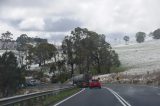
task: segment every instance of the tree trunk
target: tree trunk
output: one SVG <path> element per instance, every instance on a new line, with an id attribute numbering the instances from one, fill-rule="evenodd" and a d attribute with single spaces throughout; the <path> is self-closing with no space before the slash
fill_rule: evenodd
<path id="1" fill-rule="evenodd" d="M 97 61 L 98 65 L 98 74 L 102 73 L 101 72 L 100 62 L 98 58 L 98 63 Z"/>
<path id="2" fill-rule="evenodd" d="M 74 71 L 73 67 L 74 65 L 72 62 L 71 67 L 71 77 L 73 77 Z"/>
<path id="3" fill-rule="evenodd" d="M 111 64 L 109 63 L 107 67 L 107 73 L 110 73 Z"/>
<path id="4" fill-rule="evenodd" d="M 89 73 L 90 67 L 90 63 L 88 57 L 87 58 L 87 73 Z"/>

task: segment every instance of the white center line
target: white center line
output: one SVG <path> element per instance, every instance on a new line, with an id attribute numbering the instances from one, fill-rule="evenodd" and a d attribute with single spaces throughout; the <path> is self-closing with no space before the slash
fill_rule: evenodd
<path id="1" fill-rule="evenodd" d="M 117 93 L 111 89 L 109 88 L 103 87 L 106 89 L 110 91 L 119 101 L 123 106 L 132 106 L 125 100 L 123 99 L 125 98 L 123 98 Z"/>

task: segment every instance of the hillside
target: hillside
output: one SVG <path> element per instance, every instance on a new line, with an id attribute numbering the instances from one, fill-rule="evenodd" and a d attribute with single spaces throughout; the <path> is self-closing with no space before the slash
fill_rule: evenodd
<path id="1" fill-rule="evenodd" d="M 113 47 L 119 55 L 120 61 L 122 62 L 122 66 L 126 67 L 127 69 L 127 73 L 130 74 L 143 74 L 149 72 L 151 72 L 160 71 L 160 40 L 150 40 L 152 41 L 147 41 L 143 43 L 139 44 L 137 43 L 126 45 L 121 45 L 115 46 Z"/>

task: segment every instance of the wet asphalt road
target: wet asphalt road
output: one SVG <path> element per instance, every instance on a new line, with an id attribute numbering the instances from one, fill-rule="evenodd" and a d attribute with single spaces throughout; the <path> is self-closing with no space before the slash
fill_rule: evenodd
<path id="1" fill-rule="evenodd" d="M 71 98 L 63 102 L 56 106 L 160 106 L 160 88 L 151 87 L 147 86 L 129 85 L 115 85 L 109 84 L 104 86 L 103 85 L 102 89 L 91 89 L 87 88 L 83 90 L 83 91 Z"/>

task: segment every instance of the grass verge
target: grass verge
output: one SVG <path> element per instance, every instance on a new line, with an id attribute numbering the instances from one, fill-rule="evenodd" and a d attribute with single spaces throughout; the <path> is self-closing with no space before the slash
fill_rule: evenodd
<path id="1" fill-rule="evenodd" d="M 121 66 L 119 67 L 112 67 L 110 71 L 112 72 L 110 73 L 115 73 L 122 72 L 126 71 L 128 68 L 128 67 Z"/>
<path id="2" fill-rule="evenodd" d="M 74 94 L 81 90 L 80 88 L 74 88 L 66 90 L 60 92 L 53 96 L 48 97 L 43 103 L 44 106 L 52 106 L 56 103 Z"/>

